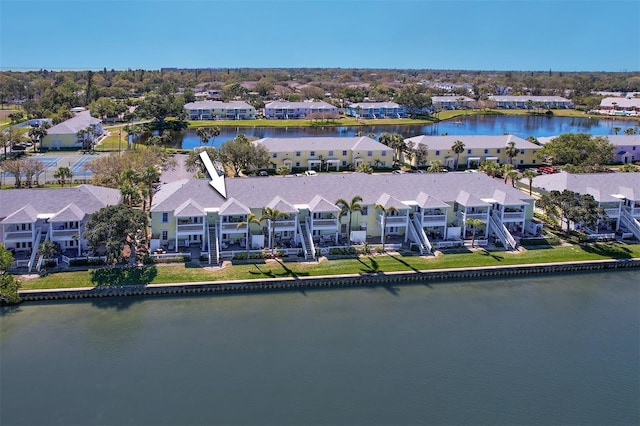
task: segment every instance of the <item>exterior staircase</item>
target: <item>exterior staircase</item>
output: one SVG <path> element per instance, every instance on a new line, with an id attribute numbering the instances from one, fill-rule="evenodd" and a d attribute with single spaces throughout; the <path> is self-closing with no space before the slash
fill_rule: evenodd
<path id="1" fill-rule="evenodd" d="M 490 217 L 490 229 L 495 232 L 497 236 L 507 250 L 515 250 L 517 247 L 517 243 L 514 238 L 508 230 L 504 225 L 497 217 L 493 212 Z"/>
<path id="2" fill-rule="evenodd" d="M 308 231 L 306 220 L 308 220 L 308 217 L 304 222 L 299 220 L 298 225 L 298 232 L 301 237 L 301 241 L 302 247 L 304 254 L 306 260 L 313 259 L 311 260 L 316 260 L 316 256 L 315 247 L 313 243 L 312 235 Z"/>
<path id="3" fill-rule="evenodd" d="M 207 240 L 209 251 L 208 249 L 209 256 L 208 260 L 209 264 L 213 264 L 218 265 L 220 264 L 219 247 L 219 243 L 217 230 L 215 225 L 209 225 L 207 237 L 208 241 Z"/>
<path id="4" fill-rule="evenodd" d="M 623 208 L 621 212 L 620 219 L 620 223 L 640 241 L 640 222 L 633 217 L 629 209 Z"/>
<path id="5" fill-rule="evenodd" d="M 432 246 L 427 236 L 416 217 L 414 217 L 410 222 L 409 230 L 409 234 L 412 239 L 418 244 L 420 254 L 432 254 Z"/>

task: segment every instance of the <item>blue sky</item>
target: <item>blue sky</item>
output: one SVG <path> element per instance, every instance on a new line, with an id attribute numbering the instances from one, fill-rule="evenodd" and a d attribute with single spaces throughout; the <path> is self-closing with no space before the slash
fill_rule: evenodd
<path id="1" fill-rule="evenodd" d="M 238 0 L 78 0 L 72 1 L 0 0 L 0 69 L 111 69 L 177 67 L 193 68 L 282 67 L 403 68 L 502 70 L 603 71 L 640 71 L 640 1 L 636 0 L 447 0 L 264 0 L 260 1 Z"/>

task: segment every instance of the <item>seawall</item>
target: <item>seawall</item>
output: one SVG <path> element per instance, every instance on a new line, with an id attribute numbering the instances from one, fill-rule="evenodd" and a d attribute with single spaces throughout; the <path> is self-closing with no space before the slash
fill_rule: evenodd
<path id="1" fill-rule="evenodd" d="M 340 287 L 359 287 L 406 284 L 422 281 L 433 283 L 449 280 L 457 280 L 517 276 L 597 271 L 640 267 L 640 259 L 626 259 L 622 260 L 607 260 L 545 264 L 480 267 L 416 271 L 385 272 L 368 274 L 303 277 L 266 279 L 246 281 L 220 281 L 185 283 L 114 286 L 104 286 L 89 288 L 54 289 L 42 290 L 21 290 L 19 293 L 23 301 L 69 300 L 91 298 L 135 296 L 148 296 L 211 293 L 223 294 L 306 289 Z"/>

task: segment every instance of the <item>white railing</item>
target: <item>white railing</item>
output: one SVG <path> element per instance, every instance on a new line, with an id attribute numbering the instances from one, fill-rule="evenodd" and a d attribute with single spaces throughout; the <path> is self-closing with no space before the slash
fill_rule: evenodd
<path id="1" fill-rule="evenodd" d="M 306 233 L 303 233 L 300 223 L 298 225 L 298 231 L 301 237 L 302 248 L 305 254 L 305 259 L 307 256 L 307 243 L 309 246 L 309 251 L 313 260 L 317 259 L 316 258 L 316 249 L 313 240 L 311 232 L 309 232 L 309 216 L 305 220 L 305 227 Z"/>
<path id="2" fill-rule="evenodd" d="M 272 224 L 275 230 L 282 230 L 287 228 L 291 228 L 295 229 L 296 220 L 279 220 L 277 221 L 273 221 Z"/>
<path id="3" fill-rule="evenodd" d="M 444 214 L 437 214 L 435 215 L 423 215 L 423 223 L 446 223 L 446 218 L 448 217 Z"/>
<path id="4" fill-rule="evenodd" d="M 387 227 L 392 227 L 405 225 L 407 220 L 407 216 L 387 216 L 384 220 L 386 228 Z M 378 223 L 382 223 L 383 218 L 382 214 L 378 215 Z"/>
<path id="5" fill-rule="evenodd" d="M 498 237 L 503 244 L 506 249 L 511 250 L 515 249 L 517 247 L 517 243 L 506 227 L 504 225 L 499 219 L 497 213 L 491 215 L 490 220 L 491 227 L 496 233 Z"/>
<path id="6" fill-rule="evenodd" d="M 418 246 L 419 251 L 422 256 L 426 250 L 426 249 L 419 236 L 416 229 L 416 225 L 412 222 L 411 223 L 408 230 L 410 238 L 415 241 Z"/>
<path id="7" fill-rule="evenodd" d="M 207 235 L 207 246 L 208 250 L 207 252 L 208 264 L 210 264 L 212 263 L 211 254 L 211 228 L 209 225 Z"/>
<path id="8" fill-rule="evenodd" d="M 624 209 L 620 217 L 621 224 L 629 231 L 640 241 L 640 222 L 634 218 L 629 210 Z"/>
<path id="9" fill-rule="evenodd" d="M 186 224 L 184 225 L 177 225 L 177 229 L 176 230 L 178 233 L 193 232 L 203 231 L 204 227 L 204 224 Z"/>
<path id="10" fill-rule="evenodd" d="M 44 261 L 44 256 L 39 256 L 38 260 L 36 264 L 36 271 L 40 272 L 42 265 Z"/>
<path id="11" fill-rule="evenodd" d="M 191 257 L 191 253 L 189 252 L 174 252 L 172 253 L 151 253 L 149 256 L 154 259 L 160 259 L 184 257 L 188 258 L 190 261 Z"/>
<path id="12" fill-rule="evenodd" d="M 606 240 L 615 239 L 615 233 L 591 233 L 587 235 L 587 239 L 590 240 Z"/>
<path id="13" fill-rule="evenodd" d="M 337 219 L 334 219 L 328 218 L 326 219 L 312 219 L 312 229 L 321 228 L 321 227 L 326 228 L 333 228 L 337 229 L 338 223 Z"/>
<path id="14" fill-rule="evenodd" d="M 61 259 L 63 263 L 69 264 L 71 259 L 71 258 L 68 257 L 64 255 L 61 255 Z"/>
<path id="15" fill-rule="evenodd" d="M 431 254 L 433 249 L 431 243 L 428 238 L 426 234 L 417 217 L 414 216 L 413 220 L 413 224 L 415 227 L 419 238 L 420 238 L 423 245 L 428 254 Z"/>
<path id="16" fill-rule="evenodd" d="M 451 241 L 440 241 L 434 242 L 434 247 L 440 249 L 440 248 L 444 248 L 459 247 L 464 245 L 464 241 L 460 240 L 453 240 Z"/>
<path id="17" fill-rule="evenodd" d="M 29 260 L 25 259 L 21 259 L 23 260 L 18 260 L 14 261 L 13 265 L 15 268 L 26 267 L 28 266 Z"/>
<path id="18" fill-rule="evenodd" d="M 464 214 L 465 220 L 471 218 L 486 220 L 487 216 L 487 212 L 482 212 L 484 213 L 468 213 Z"/>
<path id="19" fill-rule="evenodd" d="M 223 232 L 223 233 L 227 233 L 224 231 L 232 231 L 229 233 L 237 232 L 241 232 L 245 231 L 248 227 L 248 224 L 246 224 L 246 221 L 244 226 L 238 227 L 238 225 L 242 222 L 234 223 L 227 222 L 225 223 L 221 223 L 221 228 Z"/>
<path id="20" fill-rule="evenodd" d="M 606 215 L 610 218 L 616 218 L 620 216 L 620 209 L 618 208 L 606 208 L 608 209 L 604 209 Z"/>
<path id="21" fill-rule="evenodd" d="M 472 246 L 470 247 L 477 246 L 487 246 L 488 244 L 488 240 L 486 239 L 476 239 L 474 240 L 472 245 L 472 240 L 465 240 L 463 244 L 465 246 Z"/>
<path id="22" fill-rule="evenodd" d="M 503 220 L 523 220 L 524 218 L 524 212 L 504 212 L 502 216 Z"/>

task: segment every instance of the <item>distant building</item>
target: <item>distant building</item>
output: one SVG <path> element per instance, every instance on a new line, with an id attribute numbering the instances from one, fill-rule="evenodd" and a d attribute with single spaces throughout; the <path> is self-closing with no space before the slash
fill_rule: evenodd
<path id="1" fill-rule="evenodd" d="M 488 99 L 495 101 L 497 108 L 512 109 L 571 109 L 575 107 L 571 100 L 558 96 L 503 96 L 491 95 Z"/>
<path id="2" fill-rule="evenodd" d="M 351 166 L 356 169 L 361 163 L 379 167 L 391 167 L 393 162 L 393 149 L 370 138 L 364 137 L 315 137 L 293 138 L 263 138 L 252 143 L 263 146 L 269 151 L 272 168 L 276 168 L 283 165 L 290 169 L 297 168 L 305 168 L 309 170 L 323 166 L 327 169 L 341 170 Z"/>
<path id="3" fill-rule="evenodd" d="M 636 116 L 640 115 L 640 98 L 622 97 L 607 97 L 602 100 L 599 107 L 600 113 L 611 115 Z"/>
<path id="4" fill-rule="evenodd" d="M 322 115 L 320 114 L 337 115 L 338 113 L 338 108 L 326 102 L 321 101 L 317 102 L 298 102 L 274 101 L 265 105 L 264 114 L 266 118 L 285 119 L 293 119 L 309 117 L 310 115 L 315 114 Z"/>
<path id="5" fill-rule="evenodd" d="M 347 109 L 347 115 L 364 119 L 400 118 L 407 118 L 407 113 L 405 107 L 393 102 L 362 102 L 351 104 Z"/>
<path id="6" fill-rule="evenodd" d="M 183 105 L 190 120 L 232 120 L 255 119 L 256 111 L 254 107 L 242 101 L 232 102 L 208 101 L 197 101 Z"/>
<path id="7" fill-rule="evenodd" d="M 614 157 L 614 161 L 625 164 L 630 163 L 634 163 L 640 161 L 640 135 L 609 135 L 605 137 L 615 146 Z"/>
<path id="8" fill-rule="evenodd" d="M 71 118 L 48 129 L 47 135 L 43 137 L 41 144 L 43 148 L 56 150 L 65 149 L 88 149 L 92 147 L 96 139 L 103 135 L 102 121 L 91 116 L 89 111 L 81 111 Z"/>
<path id="9" fill-rule="evenodd" d="M 500 164 L 508 163 L 509 159 L 504 151 L 511 141 L 519 151 L 516 157 L 512 159 L 512 164 L 519 166 L 541 164 L 536 154 L 540 146 L 528 141 L 512 135 L 464 135 L 426 136 L 422 135 L 406 139 L 406 143 L 413 142 L 415 149 L 422 145 L 427 147 L 428 154 L 424 164 L 429 164 L 435 160 L 439 161 L 446 167 L 453 169 L 457 160 L 459 164 L 464 164 L 469 168 L 477 168 L 483 161 L 491 161 Z M 452 146 L 458 139 L 464 143 L 464 151 L 458 155 L 452 150 Z"/>
<path id="10" fill-rule="evenodd" d="M 453 109 L 470 108 L 475 100 L 469 97 L 465 96 L 432 96 L 432 106 L 435 108 L 453 110 Z"/>

